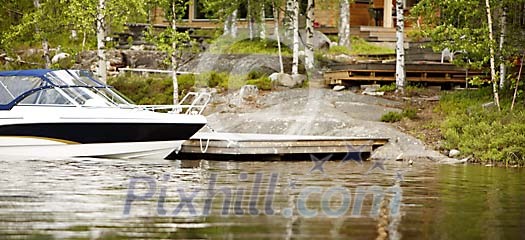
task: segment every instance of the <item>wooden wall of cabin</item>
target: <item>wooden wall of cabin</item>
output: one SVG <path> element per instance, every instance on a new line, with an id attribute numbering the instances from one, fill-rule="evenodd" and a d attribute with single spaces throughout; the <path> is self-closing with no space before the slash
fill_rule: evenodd
<path id="1" fill-rule="evenodd" d="M 384 6 L 384 0 L 367 0 L 354 0 L 350 7 L 350 24 L 352 27 L 365 26 L 374 26 L 376 23 L 371 12 L 371 8 L 382 9 Z M 329 1 L 334 5 L 325 5 L 317 4 L 315 11 L 315 19 L 320 27 L 329 28 L 337 28 L 339 20 L 339 7 L 337 1 Z M 199 28 L 208 28 L 221 27 L 217 22 L 213 20 L 199 19 L 195 20 L 194 17 L 193 6 L 190 6 L 189 18 L 180 22 L 181 26 L 185 26 Z M 151 12 L 151 17 L 150 19 L 153 24 L 162 25 L 170 24 L 165 20 L 163 10 L 160 8 L 154 8 Z M 240 20 L 238 25 L 241 27 L 246 26 L 246 21 Z M 267 23 L 270 28 L 273 23 L 273 20 L 269 19 Z M 380 19 L 382 22 L 383 18 L 381 15 Z M 395 4 L 395 0 L 391 1 Z M 416 0 L 408 0 L 411 1 L 418 1 Z M 382 24 L 376 24 L 380 26 Z"/>

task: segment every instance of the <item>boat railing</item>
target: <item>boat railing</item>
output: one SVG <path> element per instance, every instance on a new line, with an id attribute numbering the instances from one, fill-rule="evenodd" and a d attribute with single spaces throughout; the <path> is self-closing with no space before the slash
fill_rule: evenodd
<path id="1" fill-rule="evenodd" d="M 140 108 L 152 111 L 166 111 L 166 110 L 170 113 L 196 115 L 201 115 L 209 103 L 211 99 L 211 94 L 204 92 L 188 92 L 182 99 L 179 104 L 173 105 L 139 105 Z"/>

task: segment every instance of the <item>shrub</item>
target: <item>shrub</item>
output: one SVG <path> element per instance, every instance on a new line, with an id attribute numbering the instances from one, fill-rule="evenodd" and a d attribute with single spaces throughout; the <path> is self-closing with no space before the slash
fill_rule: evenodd
<path id="1" fill-rule="evenodd" d="M 438 109 L 441 113 L 445 115 L 445 119 L 441 125 L 441 131 L 443 135 L 445 147 L 449 149 L 455 148 L 460 150 L 464 156 L 473 156 L 475 160 L 486 163 L 487 162 L 493 163 L 525 165 L 525 124 L 523 124 L 525 117 L 525 111 L 522 109 L 516 109 L 514 113 L 509 111 L 507 105 L 508 98 L 502 96 L 502 112 L 492 109 L 484 109 L 481 105 L 492 100 L 491 88 L 483 88 L 485 89 L 454 92 L 442 96 Z"/>
<path id="2" fill-rule="evenodd" d="M 389 85 L 384 85 L 380 87 L 377 91 L 380 92 L 392 92 L 396 90 L 397 88 L 396 84 L 394 83 L 393 83 Z"/>
<path id="3" fill-rule="evenodd" d="M 271 80 L 267 77 L 260 77 L 262 78 L 248 80 L 247 79 L 246 84 L 252 85 L 256 85 L 260 90 L 270 90 L 272 89 L 272 85 Z"/>
<path id="4" fill-rule="evenodd" d="M 412 119 L 412 120 L 417 118 L 417 110 L 413 108 L 406 108 L 408 109 L 404 109 L 402 113 L 402 116 L 407 118 Z"/>
<path id="5" fill-rule="evenodd" d="M 381 116 L 381 118 L 380 121 L 385 122 L 391 122 L 389 123 L 397 122 L 403 119 L 403 115 L 402 113 L 394 112 L 389 112 Z"/>

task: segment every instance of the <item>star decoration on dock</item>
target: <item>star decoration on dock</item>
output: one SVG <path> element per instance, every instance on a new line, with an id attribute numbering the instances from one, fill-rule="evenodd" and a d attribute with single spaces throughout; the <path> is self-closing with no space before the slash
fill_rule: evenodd
<path id="1" fill-rule="evenodd" d="M 361 145 L 359 146 L 351 145 L 347 145 L 347 148 L 348 150 L 346 154 L 342 160 L 340 164 L 340 165 L 350 161 L 353 161 L 360 165 L 362 165 L 364 160 L 363 154 L 366 147 L 366 146 Z"/>
<path id="2" fill-rule="evenodd" d="M 288 184 L 286 188 L 288 189 L 291 189 L 292 190 L 297 188 L 297 182 L 293 179 L 289 179 L 287 180 Z"/>
<path id="3" fill-rule="evenodd" d="M 310 170 L 309 172 L 311 173 L 316 170 L 321 171 L 319 172 L 324 173 L 324 165 L 326 162 L 326 161 L 330 160 L 333 155 L 333 154 L 328 155 L 321 159 L 317 158 L 315 155 L 311 154 L 310 153 L 310 157 L 314 165 Z"/>
<path id="4" fill-rule="evenodd" d="M 400 182 L 404 181 L 404 172 L 400 170 L 398 170 L 397 172 L 396 170 L 396 175 L 395 180 L 396 182 Z"/>
<path id="5" fill-rule="evenodd" d="M 385 168 L 384 163 L 386 159 L 378 159 L 380 160 L 375 160 L 373 161 L 374 163 L 370 169 L 365 173 L 368 174 L 374 170 L 374 169 L 378 168 L 384 171 L 385 171 Z"/>

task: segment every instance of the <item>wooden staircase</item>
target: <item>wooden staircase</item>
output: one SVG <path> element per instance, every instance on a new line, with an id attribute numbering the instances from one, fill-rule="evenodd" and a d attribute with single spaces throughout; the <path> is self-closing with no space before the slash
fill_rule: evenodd
<path id="1" fill-rule="evenodd" d="M 360 26 L 359 29 L 359 36 L 370 42 L 396 42 L 396 29 L 394 28 L 387 28 L 376 26 Z"/>

